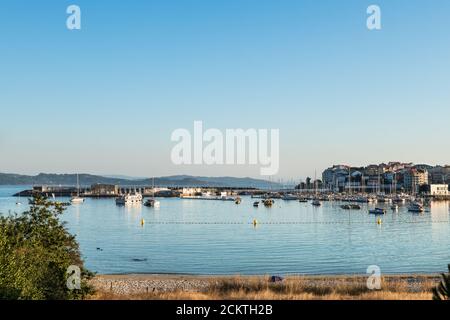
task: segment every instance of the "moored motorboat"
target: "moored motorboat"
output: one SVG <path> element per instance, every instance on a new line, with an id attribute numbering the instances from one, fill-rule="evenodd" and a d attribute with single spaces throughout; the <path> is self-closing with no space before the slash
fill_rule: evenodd
<path id="1" fill-rule="evenodd" d="M 408 207 L 408 211 L 411 212 L 415 212 L 420 213 L 424 211 L 424 208 L 422 204 L 418 202 L 412 202 Z"/>
<path id="2" fill-rule="evenodd" d="M 130 194 L 124 195 L 119 197 L 115 199 L 117 205 L 138 205 L 142 203 L 142 195 L 139 193 L 133 193 L 135 194 Z"/>
<path id="3" fill-rule="evenodd" d="M 156 200 L 153 198 L 146 200 L 146 203 L 145 201 L 144 206 L 151 207 L 159 208 L 160 206 L 160 201 Z"/>
<path id="4" fill-rule="evenodd" d="M 386 214 L 386 209 L 382 208 L 377 208 L 369 210 L 369 213 L 372 214 Z"/>
<path id="5" fill-rule="evenodd" d="M 259 205 L 259 201 L 256 201 L 253 203 L 253 207 L 258 207 Z"/>
<path id="6" fill-rule="evenodd" d="M 313 200 L 312 203 L 313 206 L 321 206 L 321 202 L 318 200 Z"/>
<path id="7" fill-rule="evenodd" d="M 347 204 L 345 205 L 341 205 L 341 208 L 345 210 L 358 210 L 362 208 L 359 205 L 355 204 Z"/>

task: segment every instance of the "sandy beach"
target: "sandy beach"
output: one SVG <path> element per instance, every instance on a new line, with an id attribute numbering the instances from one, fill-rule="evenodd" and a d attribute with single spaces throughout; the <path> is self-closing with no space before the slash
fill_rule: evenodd
<path id="1" fill-rule="evenodd" d="M 381 280 L 381 290 L 371 290 L 367 288 L 367 275 L 353 276 L 346 275 L 326 276 L 288 276 L 280 282 L 273 283 L 269 281 L 269 276 L 243 276 L 237 275 L 217 276 L 135 274 L 125 275 L 98 275 L 90 281 L 97 291 L 93 299 L 184 299 L 308 299 L 362 299 L 367 300 L 372 299 L 409 300 L 413 299 L 428 300 L 432 298 L 431 290 L 439 281 L 439 275 L 395 275 L 383 276 Z"/>

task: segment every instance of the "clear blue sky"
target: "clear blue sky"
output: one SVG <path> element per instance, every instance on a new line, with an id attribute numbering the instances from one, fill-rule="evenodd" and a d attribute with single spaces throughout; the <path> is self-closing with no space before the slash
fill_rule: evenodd
<path id="1" fill-rule="evenodd" d="M 176 128 L 192 128 L 193 120 L 202 120 L 207 128 L 280 128 L 280 178 L 298 178 L 314 174 L 335 163 L 358 165 L 392 160 L 447 164 L 450 160 L 450 28 L 448 0 L 328 1 L 207 0 L 129 1 L 46 1 L 2 0 L 0 6 L 0 172 L 34 173 L 43 172 L 81 172 L 143 176 L 176 174 L 258 176 L 260 166 L 175 166 L 170 163 L 171 133 Z M 366 7 L 377 3 L 382 9 L 382 31 L 369 31 L 366 27 Z M 82 29 L 77 31 L 66 30 L 66 7 L 71 4 L 80 5 L 82 12 Z"/>

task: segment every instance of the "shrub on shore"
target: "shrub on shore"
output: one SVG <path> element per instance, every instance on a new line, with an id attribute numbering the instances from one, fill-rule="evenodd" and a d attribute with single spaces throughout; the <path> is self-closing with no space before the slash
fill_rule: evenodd
<path id="1" fill-rule="evenodd" d="M 442 278 L 441 281 L 437 287 L 433 288 L 433 299 L 436 300 L 450 300 L 450 263 L 448 266 L 449 273 L 447 274 L 442 274 Z"/>
<path id="2" fill-rule="evenodd" d="M 93 289 L 86 282 L 93 275 L 84 268 L 78 244 L 74 236 L 70 234 L 66 228 L 65 223 L 60 221 L 59 216 L 64 212 L 64 205 L 59 203 L 49 201 L 41 196 L 35 196 L 30 201 L 30 209 L 19 215 L 15 214 L 5 217 L 0 217 L 0 299 L 81 299 L 92 293 Z M 70 265 L 77 265 L 81 271 L 81 289 L 70 290 L 67 285 L 68 276 L 67 270 Z"/>

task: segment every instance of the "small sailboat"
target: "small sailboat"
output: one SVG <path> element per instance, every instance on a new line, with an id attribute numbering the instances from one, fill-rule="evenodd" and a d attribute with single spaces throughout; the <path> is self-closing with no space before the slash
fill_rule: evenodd
<path id="1" fill-rule="evenodd" d="M 160 206 L 160 202 L 152 198 L 145 201 L 144 206 L 151 207 L 159 208 Z"/>
<path id="2" fill-rule="evenodd" d="M 79 176 L 77 172 L 77 195 L 71 198 L 70 202 L 73 204 L 76 204 L 83 203 L 85 199 L 81 197 L 80 196 L 80 191 L 79 180 Z"/>
<path id="3" fill-rule="evenodd" d="M 18 206 L 22 204 L 20 200 L 20 191 L 18 195 L 18 200 L 16 201 L 16 205 L 18 205 Z"/>
<path id="4" fill-rule="evenodd" d="M 318 200 L 317 191 L 317 183 L 316 172 L 315 170 L 314 186 L 315 193 L 315 197 L 311 204 L 314 206 L 321 206 L 321 202 Z"/>
<path id="5" fill-rule="evenodd" d="M 152 179 L 152 190 L 153 190 L 152 194 L 152 198 L 147 200 L 144 204 L 144 206 L 158 208 L 160 207 L 160 201 L 156 200 L 155 197 L 154 179 L 154 176 Z"/>

